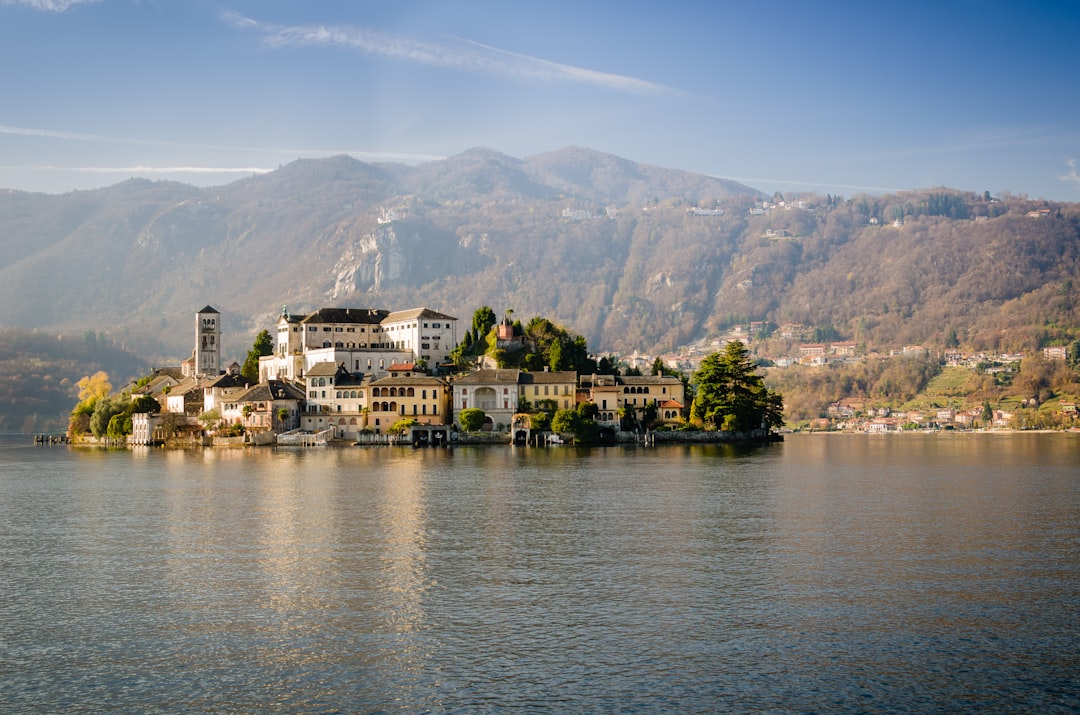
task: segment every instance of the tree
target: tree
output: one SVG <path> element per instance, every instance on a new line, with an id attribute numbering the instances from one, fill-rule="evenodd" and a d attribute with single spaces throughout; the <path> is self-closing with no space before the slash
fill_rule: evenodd
<path id="1" fill-rule="evenodd" d="M 131 401 L 130 413 L 143 413 L 156 414 L 160 413 L 161 407 L 160 403 L 155 399 L 147 395 L 140 395 Z"/>
<path id="2" fill-rule="evenodd" d="M 402 435 L 409 431 L 411 427 L 418 424 L 417 420 L 411 418 L 404 418 L 397 421 L 387 430 L 389 434 Z"/>
<path id="3" fill-rule="evenodd" d="M 124 414 L 124 406 L 119 401 L 107 397 L 97 401 L 90 419 L 89 426 L 91 432 L 95 437 L 100 438 L 108 433 L 110 422 L 114 416 Z"/>
<path id="4" fill-rule="evenodd" d="M 530 415 L 530 426 L 533 431 L 548 431 L 551 427 L 551 416 L 546 412 L 538 412 Z"/>
<path id="5" fill-rule="evenodd" d="M 254 342 L 252 349 L 248 352 L 242 367 L 241 372 L 242 376 L 254 384 L 259 382 L 259 357 L 268 356 L 273 353 L 273 340 L 268 331 L 264 329 L 258 333 Z"/>
<path id="6" fill-rule="evenodd" d="M 496 323 L 496 317 L 493 310 L 488 306 L 483 306 L 474 312 L 472 320 L 472 327 L 477 339 L 483 339 L 490 331 Z"/>
<path id="7" fill-rule="evenodd" d="M 770 430 L 783 425 L 782 400 L 780 394 L 765 389 L 762 377 L 756 373 L 748 351 L 740 341 L 730 342 L 723 353 L 714 353 L 705 358 L 694 375 L 696 391 L 691 410 L 691 418 L 694 422 L 722 430 L 744 432 L 762 428 Z"/>
<path id="8" fill-rule="evenodd" d="M 215 409 L 210 410 L 202 413 L 198 416 L 198 421 L 202 424 L 204 429 L 211 430 L 215 428 L 221 419 L 219 411 Z"/>
<path id="9" fill-rule="evenodd" d="M 476 408 L 466 408 L 460 412 L 458 420 L 461 427 L 465 432 L 472 432 L 480 430 L 482 428 L 486 416 L 483 410 Z"/>
<path id="10" fill-rule="evenodd" d="M 92 376 L 85 376 L 76 383 L 79 390 L 78 396 L 79 402 L 73 409 L 71 414 L 73 418 L 82 414 L 91 415 L 99 401 L 108 398 L 112 391 L 112 386 L 109 381 L 107 373 L 103 371 L 99 371 Z"/>
<path id="11" fill-rule="evenodd" d="M 574 432 L 578 419 L 578 415 L 575 409 L 562 409 L 555 413 L 551 420 L 551 427 L 552 431 L 562 434 Z"/>

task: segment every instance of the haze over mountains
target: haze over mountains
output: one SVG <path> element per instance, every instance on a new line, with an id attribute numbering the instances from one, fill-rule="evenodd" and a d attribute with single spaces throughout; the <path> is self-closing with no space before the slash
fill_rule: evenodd
<path id="1" fill-rule="evenodd" d="M 942 344 L 950 334 L 973 347 L 1033 347 L 1077 326 L 1075 276 L 1080 275 L 1080 206 L 938 189 L 879 197 L 769 196 L 735 182 L 645 165 L 586 149 L 569 148 L 521 160 L 481 148 L 419 166 L 363 163 L 347 157 L 296 161 L 273 172 L 212 189 L 134 179 L 100 190 L 54 195 L 0 192 L 0 299 L 5 307 L 3 324 L 59 332 L 100 331 L 149 359 L 178 360 L 190 353 L 193 313 L 208 302 L 223 312 L 226 352 L 240 360 L 258 329 L 271 326 L 283 304 L 294 314 L 325 306 L 405 308 L 425 305 L 467 320 L 481 304 L 523 319 L 540 314 L 584 336 L 595 352 L 665 351 L 743 322 L 798 323 L 877 348 L 913 343 Z"/>

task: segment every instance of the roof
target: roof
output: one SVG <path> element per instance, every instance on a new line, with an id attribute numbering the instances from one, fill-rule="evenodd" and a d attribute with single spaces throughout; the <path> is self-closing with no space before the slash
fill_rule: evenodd
<path id="1" fill-rule="evenodd" d="M 635 385 L 639 386 L 669 384 L 682 384 L 680 378 L 672 376 L 664 376 L 657 375 L 653 376 L 620 376 L 618 379 L 619 383 L 626 385 Z"/>
<path id="2" fill-rule="evenodd" d="M 213 379 L 204 385 L 205 387 L 218 388 L 229 388 L 249 385 L 251 381 L 243 376 L 238 374 L 233 374 L 225 373 Z"/>
<path id="3" fill-rule="evenodd" d="M 390 312 L 385 319 L 386 322 L 398 322 L 412 320 L 419 318 L 437 319 L 444 320 L 456 320 L 456 318 L 435 311 L 425 307 L 420 308 Z"/>
<path id="4" fill-rule="evenodd" d="M 208 313 L 219 314 L 219 311 L 215 309 L 212 306 L 208 305 L 198 311 L 199 314 Z"/>
<path id="5" fill-rule="evenodd" d="M 336 376 L 339 366 L 333 362 L 326 361 L 316 363 L 309 368 L 305 373 L 305 377 L 319 377 Z"/>
<path id="6" fill-rule="evenodd" d="M 407 377 L 385 377 L 375 380 L 370 383 L 372 387 L 395 386 L 420 386 L 445 387 L 448 383 L 441 378 L 424 375 L 415 375 Z"/>
<path id="7" fill-rule="evenodd" d="M 276 400 L 304 400 L 304 393 L 289 383 L 278 380 L 273 380 L 266 383 L 261 383 L 253 387 L 245 393 L 237 398 L 237 402 L 271 401 Z"/>
<path id="8" fill-rule="evenodd" d="M 517 384 L 520 371 L 516 369 L 481 369 L 455 379 L 455 384 L 463 384 L 467 385 L 478 384 L 491 384 L 502 383 Z"/>
<path id="9" fill-rule="evenodd" d="M 522 372 L 518 381 L 522 384 L 542 384 L 565 383 L 569 382 L 577 384 L 577 375 L 576 371 L 546 371 L 542 372 Z"/>
<path id="10" fill-rule="evenodd" d="M 200 379 L 196 377 L 188 377 L 171 388 L 169 393 L 169 397 L 186 396 L 196 391 L 202 392 L 203 387 L 205 383 Z"/>
<path id="11" fill-rule="evenodd" d="M 300 322 L 307 324 L 338 323 L 373 324 L 379 324 L 389 315 L 388 311 L 381 309 L 355 308 L 322 308 L 313 313 L 306 316 Z"/>

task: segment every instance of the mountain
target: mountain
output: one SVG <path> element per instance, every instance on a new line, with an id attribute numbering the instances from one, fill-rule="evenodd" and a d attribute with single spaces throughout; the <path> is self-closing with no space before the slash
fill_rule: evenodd
<path id="1" fill-rule="evenodd" d="M 189 354 L 194 311 L 208 303 L 222 311 L 226 357 L 242 358 L 258 330 L 271 325 L 283 304 L 294 314 L 325 306 L 405 308 L 426 305 L 468 321 L 482 304 L 524 319 L 540 314 L 586 337 L 591 348 L 602 353 L 668 350 L 748 321 L 803 324 L 814 330 L 881 348 L 917 342 L 939 344 L 954 335 L 971 346 L 1035 345 L 1075 334 L 1077 320 L 1074 278 L 1080 274 L 1080 207 L 942 189 L 846 199 L 805 195 L 772 198 L 734 182 L 635 162 L 587 149 L 569 148 L 521 159 L 480 148 L 418 166 L 364 163 L 345 156 L 293 162 L 274 171 L 210 189 L 133 179 L 107 188 L 53 196 L 11 191 L 0 193 L 0 290 L 5 326 L 81 334 L 97 330 L 154 362 L 175 361 Z"/>

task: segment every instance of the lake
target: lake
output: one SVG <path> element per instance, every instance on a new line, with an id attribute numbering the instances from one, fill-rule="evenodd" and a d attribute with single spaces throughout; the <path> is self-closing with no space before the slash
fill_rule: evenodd
<path id="1" fill-rule="evenodd" d="M 790 435 L 783 443 L 753 448 L 710 445 L 580 449 L 492 447 L 159 450 L 114 451 L 34 446 L 27 437 L 0 440 L 0 712 L 256 712 L 260 713 L 535 712 L 651 712 L 854 713 L 867 712 L 1078 712 L 1080 704 L 1080 434 L 956 434 L 892 436 Z"/>

